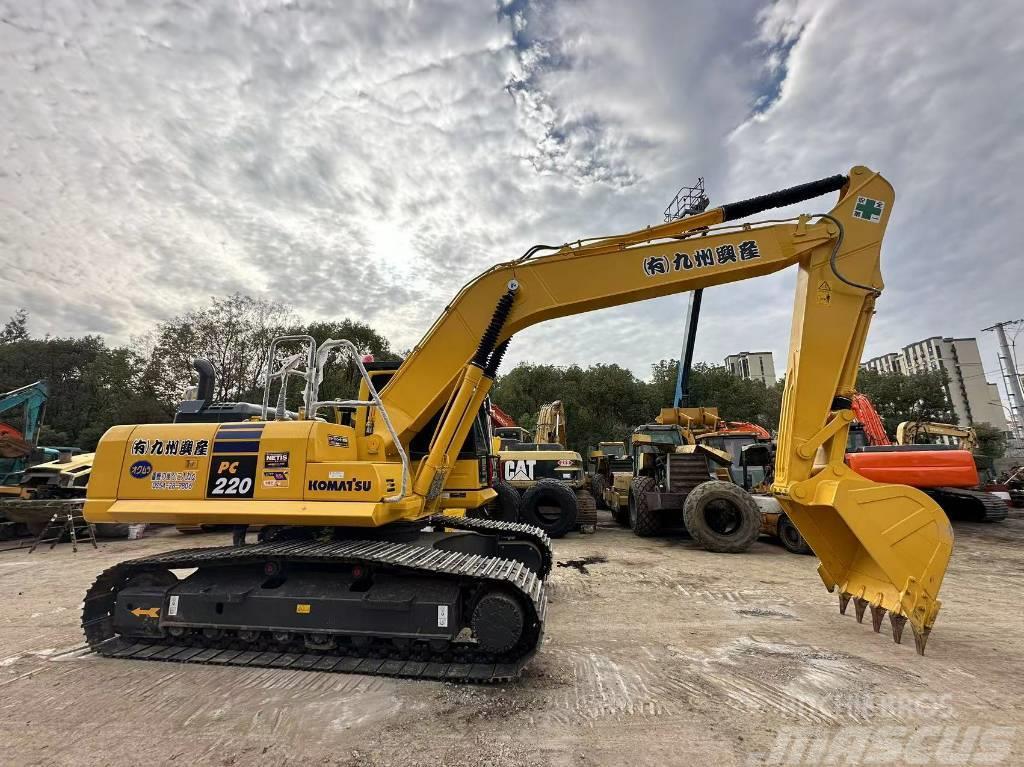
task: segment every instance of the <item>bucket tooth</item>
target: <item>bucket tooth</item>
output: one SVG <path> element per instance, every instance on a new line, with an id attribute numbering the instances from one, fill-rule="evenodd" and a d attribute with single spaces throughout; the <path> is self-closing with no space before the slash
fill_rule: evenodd
<path id="1" fill-rule="evenodd" d="M 839 609 L 841 615 L 845 615 L 847 607 L 851 598 L 849 594 L 842 591 L 839 595 Z"/>
<path id="2" fill-rule="evenodd" d="M 892 631 L 893 639 L 895 643 L 900 644 L 902 639 L 902 633 L 907 620 L 905 616 L 895 613 L 891 613 L 889 614 Z"/>
<path id="3" fill-rule="evenodd" d="M 855 612 L 858 623 L 862 623 L 865 610 L 868 604 L 867 600 L 860 597 L 854 597 Z"/>
<path id="4" fill-rule="evenodd" d="M 912 623 L 912 628 L 915 640 L 915 643 L 917 654 L 923 656 L 926 644 L 928 640 L 931 630 L 930 626 L 920 630 Z"/>
<path id="5" fill-rule="evenodd" d="M 881 624 L 886 612 L 885 608 L 880 605 L 871 605 L 872 626 L 875 633 L 880 633 Z"/>

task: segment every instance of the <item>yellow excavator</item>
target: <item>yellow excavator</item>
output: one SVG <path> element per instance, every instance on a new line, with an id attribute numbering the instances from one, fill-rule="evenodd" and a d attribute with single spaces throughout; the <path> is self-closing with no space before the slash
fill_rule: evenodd
<path id="1" fill-rule="evenodd" d="M 930 438 L 939 437 L 955 439 L 957 447 L 972 453 L 978 452 L 979 442 L 975 429 L 971 427 L 963 427 L 951 424 L 936 422 L 912 421 L 905 421 L 898 424 L 896 434 L 896 445 L 912 445 L 924 442 L 931 442 Z"/>
<path id="2" fill-rule="evenodd" d="M 113 426 L 100 440 L 84 513 L 91 522 L 263 525 L 262 543 L 173 551 L 119 563 L 100 575 L 84 597 L 83 625 L 88 644 L 102 656 L 296 668 L 466 680 L 502 680 L 516 677 L 540 645 L 546 611 L 545 581 L 552 564 L 547 537 L 530 526 L 456 516 L 494 499 L 492 462 L 472 448 L 487 395 L 511 335 L 545 320 L 797 268 L 797 293 L 772 492 L 820 560 L 818 572 L 828 590 L 838 590 L 841 612 L 852 598 L 859 621 L 869 605 L 876 633 L 887 611 L 897 643 L 909 621 L 921 654 L 940 607 L 938 595 L 952 549 L 951 525 L 935 502 L 915 488 L 866 480 L 843 463 L 858 365 L 882 283 L 879 252 L 895 195 L 888 181 L 866 167 L 857 167 L 838 175 L 623 235 L 531 248 L 517 260 L 496 265 L 464 285 L 408 357 L 379 389 L 350 342 L 297 340 L 310 348 L 286 357 L 273 348 L 262 412 L 227 423 L 227 410 L 201 406 L 181 409 L 177 424 Z M 363 382 L 359 400 L 319 401 L 319 384 L 331 350 L 351 352 Z M 830 212 L 764 223 L 734 223 L 763 211 L 809 200 L 832 191 L 841 195 Z M 303 381 L 303 405 L 295 411 L 268 407 L 269 378 Z"/>

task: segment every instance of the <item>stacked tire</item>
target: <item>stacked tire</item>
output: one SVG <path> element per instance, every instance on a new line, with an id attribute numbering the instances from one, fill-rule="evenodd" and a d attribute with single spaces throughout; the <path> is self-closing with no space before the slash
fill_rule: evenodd
<path id="1" fill-rule="evenodd" d="M 540 479 L 523 493 L 520 508 L 520 518 L 525 522 L 541 528 L 552 538 L 560 538 L 577 527 L 579 510 L 577 495 L 571 487 L 555 479 Z"/>

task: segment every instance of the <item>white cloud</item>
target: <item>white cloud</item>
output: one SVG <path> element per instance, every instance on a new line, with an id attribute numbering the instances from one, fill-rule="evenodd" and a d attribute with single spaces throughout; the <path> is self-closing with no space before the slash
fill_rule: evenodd
<path id="1" fill-rule="evenodd" d="M 1021 217 L 1011 215 L 1012 183 L 1021 176 L 1024 66 L 1012 2 L 936 9 L 931 3 L 744 2 L 683 8 L 679 3 L 564 2 L 444 3 L 260 2 L 37 4 L 0 1 L 0 115 L 9 135 L 0 156 L 0 306 L 28 306 L 34 333 L 102 333 L 116 343 L 214 295 L 239 290 L 286 300 L 307 318 L 351 316 L 371 322 L 402 348 L 412 345 L 460 284 L 488 265 L 518 255 L 530 245 L 626 230 L 657 221 L 675 189 L 703 174 L 716 204 L 869 164 L 891 178 L 899 196 L 884 255 L 887 285 L 867 350 L 874 355 L 929 335 L 980 335 L 979 329 L 1019 311 Z M 684 298 L 672 297 L 544 324 L 520 334 L 507 360 L 617 361 L 643 374 L 650 362 L 678 354 Z M 780 365 L 788 335 L 792 273 L 707 291 L 697 358 L 717 361 L 744 348 L 772 348 Z"/>

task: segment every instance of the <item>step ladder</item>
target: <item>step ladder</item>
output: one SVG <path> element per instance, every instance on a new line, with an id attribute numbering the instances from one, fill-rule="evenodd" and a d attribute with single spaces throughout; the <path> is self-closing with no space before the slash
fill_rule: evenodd
<path id="1" fill-rule="evenodd" d="M 49 543 L 51 551 L 68 533 L 72 545 L 73 553 L 77 553 L 77 544 L 79 538 L 90 541 L 94 549 L 98 549 L 95 537 L 95 530 L 93 525 L 84 519 L 82 502 L 70 502 L 61 506 L 52 516 L 46 526 L 38 535 L 29 550 L 29 554 L 33 553 L 40 543 Z M 50 533 L 54 537 L 47 537 Z"/>

